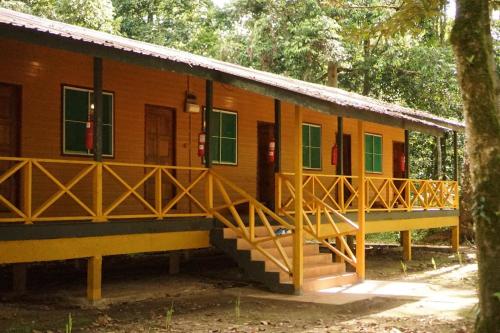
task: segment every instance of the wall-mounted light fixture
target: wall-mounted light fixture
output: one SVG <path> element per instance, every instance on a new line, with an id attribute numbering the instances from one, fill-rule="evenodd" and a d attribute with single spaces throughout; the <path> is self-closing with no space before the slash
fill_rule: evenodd
<path id="1" fill-rule="evenodd" d="M 197 102 L 196 94 L 195 96 L 194 93 L 190 92 L 187 92 L 186 95 L 185 108 L 185 112 L 192 113 L 199 113 L 200 111 L 200 106 Z"/>

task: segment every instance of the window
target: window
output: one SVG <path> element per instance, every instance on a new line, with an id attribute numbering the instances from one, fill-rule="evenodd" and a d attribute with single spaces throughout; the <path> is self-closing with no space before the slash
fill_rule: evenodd
<path id="1" fill-rule="evenodd" d="M 303 163 L 303 167 L 311 169 L 321 169 L 321 127 L 317 125 L 307 124 L 302 125 Z"/>
<path id="2" fill-rule="evenodd" d="M 93 90 L 69 87 L 63 87 L 63 151 L 65 154 L 86 155 L 92 155 L 92 152 L 86 149 L 85 141 L 86 127 L 86 123 L 93 110 Z M 103 155 L 108 156 L 113 156 L 113 94 L 109 93 L 103 93 Z"/>
<path id="3" fill-rule="evenodd" d="M 369 134 L 365 134 L 365 166 L 366 172 L 370 172 L 381 173 L 382 171 L 382 136 L 378 135 Z"/>
<path id="4" fill-rule="evenodd" d="M 237 113 L 219 110 L 214 109 L 212 115 L 212 123 L 210 145 L 210 153 L 213 163 L 222 164 L 230 164 L 234 165 L 237 164 Z"/>

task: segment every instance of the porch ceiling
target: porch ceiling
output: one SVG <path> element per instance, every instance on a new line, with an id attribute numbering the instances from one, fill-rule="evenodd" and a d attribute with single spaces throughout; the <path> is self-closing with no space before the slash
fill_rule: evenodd
<path id="1" fill-rule="evenodd" d="M 149 67 L 192 75 L 228 84 L 260 94 L 296 104 L 329 114 L 368 121 L 401 128 L 415 130 L 433 135 L 439 135 L 449 130 L 463 131 L 465 126 L 460 122 L 435 116 L 425 112 L 404 107 L 335 88 L 319 85 L 208 58 L 164 47 L 50 20 L 5 9 L 0 9 L 0 37 L 19 40 L 40 45 L 83 53 L 88 55 L 111 59 Z"/>

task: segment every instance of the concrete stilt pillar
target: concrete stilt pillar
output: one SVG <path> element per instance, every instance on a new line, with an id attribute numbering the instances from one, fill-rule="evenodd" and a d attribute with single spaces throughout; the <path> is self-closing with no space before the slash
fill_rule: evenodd
<path id="1" fill-rule="evenodd" d="M 403 248 L 403 260 L 406 261 L 410 261 L 412 260 L 411 237 L 411 231 L 407 230 L 400 232 L 401 243 Z"/>
<path id="2" fill-rule="evenodd" d="M 93 302 L 101 299 L 102 295 L 101 289 L 102 281 L 102 256 L 89 257 L 87 263 L 87 299 L 91 302 Z"/>
<path id="3" fill-rule="evenodd" d="M 169 274 L 174 275 L 179 273 L 180 271 L 180 254 L 177 252 L 173 252 L 169 254 Z"/>
<path id="4" fill-rule="evenodd" d="M 13 291 L 18 294 L 23 294 L 26 292 L 27 276 L 27 264 L 23 263 L 18 263 L 20 264 L 14 264 L 12 268 L 12 283 Z"/>

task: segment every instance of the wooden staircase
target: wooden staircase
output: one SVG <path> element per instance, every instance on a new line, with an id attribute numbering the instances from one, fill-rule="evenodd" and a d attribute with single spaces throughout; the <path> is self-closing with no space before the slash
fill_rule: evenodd
<path id="1" fill-rule="evenodd" d="M 213 230 L 211 234 L 211 243 L 233 258 L 251 279 L 261 282 L 271 290 L 276 292 L 289 293 L 294 293 L 293 283 L 291 276 L 281 269 L 261 252 L 244 239 L 241 234 L 229 228 L 219 228 Z M 316 291 L 329 288 L 356 283 L 358 278 L 356 273 L 346 272 L 345 263 L 332 262 L 332 253 L 320 253 L 319 244 L 306 242 L 304 246 L 304 278 L 303 291 Z M 293 238 L 289 237 L 280 238 L 280 242 L 283 249 L 290 258 L 294 255 L 292 246 Z M 271 239 L 270 241 L 262 242 L 261 246 L 270 254 L 278 256 L 278 250 Z M 267 235 L 268 231 L 264 226 L 255 227 L 255 237 Z"/>

